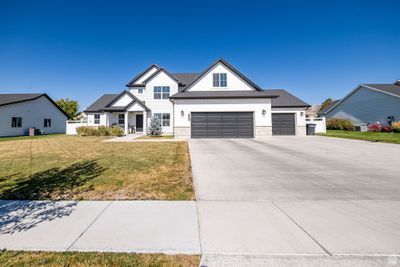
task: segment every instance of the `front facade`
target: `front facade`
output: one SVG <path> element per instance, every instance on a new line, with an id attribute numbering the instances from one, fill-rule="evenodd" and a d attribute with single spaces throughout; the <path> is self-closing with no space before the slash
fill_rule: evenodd
<path id="1" fill-rule="evenodd" d="M 45 94 L 0 94 L 0 136 L 19 136 L 27 134 L 27 130 L 30 128 L 35 128 L 41 130 L 46 134 L 61 133 L 66 133 L 66 127 L 67 115 L 55 104 L 53 100 Z"/>
<path id="2" fill-rule="evenodd" d="M 319 116 L 326 117 L 326 119 L 334 118 L 347 119 L 351 120 L 356 125 L 366 125 L 378 122 L 384 126 L 393 121 L 400 121 L 400 82 L 398 81 L 392 84 L 361 84 L 345 97 L 343 99 L 334 101 L 328 106 L 318 112 Z"/>
<path id="3" fill-rule="evenodd" d="M 120 125 L 124 130 L 126 134 L 132 132 L 142 132 L 146 134 L 151 118 L 155 116 L 161 119 L 163 135 L 173 135 L 178 138 L 255 138 L 276 135 L 305 135 L 305 110 L 309 105 L 284 90 L 263 90 L 224 60 L 220 59 L 200 73 L 170 73 L 166 70 L 156 65 L 152 65 L 132 79 L 127 85 L 128 89 L 118 94 L 106 94 L 101 97 L 85 110 L 89 127 L 103 125 L 107 126 Z"/>

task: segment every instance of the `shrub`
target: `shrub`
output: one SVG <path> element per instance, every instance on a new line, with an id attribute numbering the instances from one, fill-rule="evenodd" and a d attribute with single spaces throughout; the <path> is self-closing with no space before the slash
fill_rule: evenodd
<path id="1" fill-rule="evenodd" d="M 123 130 L 120 126 L 116 125 L 117 126 L 113 126 L 110 130 L 111 135 L 114 136 L 122 136 L 124 135 L 124 131 Z"/>
<path id="2" fill-rule="evenodd" d="M 368 131 L 373 132 L 380 132 L 382 128 L 382 126 L 378 123 L 372 123 L 374 124 L 369 124 L 368 127 Z"/>
<path id="3" fill-rule="evenodd" d="M 354 131 L 355 129 L 354 125 L 353 124 L 350 120 L 346 119 L 342 119 L 332 118 L 333 119 L 329 119 L 326 124 L 326 128 L 329 130 L 341 130 Z"/>
<path id="4" fill-rule="evenodd" d="M 398 133 L 400 133 L 400 121 L 396 121 L 398 122 L 394 122 L 392 125 L 392 128 L 393 132 Z"/>
<path id="5" fill-rule="evenodd" d="M 161 120 L 158 118 L 157 117 L 153 117 L 150 122 L 150 125 L 148 130 L 148 134 L 152 136 L 161 136 L 162 132 Z"/>
<path id="6" fill-rule="evenodd" d="M 381 129 L 382 132 L 392 132 L 392 130 L 393 130 L 391 126 L 387 125 L 388 126 L 383 126 Z"/>
<path id="7" fill-rule="evenodd" d="M 103 126 L 99 126 L 97 129 L 97 134 L 100 136 L 107 136 L 111 135 L 111 128 L 109 127 Z"/>

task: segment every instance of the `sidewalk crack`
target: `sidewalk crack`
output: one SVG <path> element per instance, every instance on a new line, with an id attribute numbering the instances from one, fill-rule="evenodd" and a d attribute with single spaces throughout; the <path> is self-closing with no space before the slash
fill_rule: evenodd
<path id="1" fill-rule="evenodd" d="M 287 213 L 281 208 L 273 201 L 272 200 L 272 204 L 285 215 L 298 227 L 308 236 L 326 253 L 331 256 L 332 256 L 332 253 L 331 253 L 321 244 L 310 234 L 301 226 L 291 217 L 290 217 L 288 213 Z"/>
<path id="2" fill-rule="evenodd" d="M 104 213 L 110 206 L 114 201 L 110 201 L 110 202 L 93 220 L 83 231 L 72 243 L 66 250 L 66 251 L 70 251 L 70 250 L 75 244 L 87 231 Z"/>

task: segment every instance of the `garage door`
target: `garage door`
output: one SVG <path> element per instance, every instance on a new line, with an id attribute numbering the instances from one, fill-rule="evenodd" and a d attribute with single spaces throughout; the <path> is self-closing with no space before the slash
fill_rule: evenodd
<path id="1" fill-rule="evenodd" d="M 191 112 L 191 137 L 194 138 L 254 138 L 253 116 L 253 112 Z"/>
<path id="2" fill-rule="evenodd" d="M 293 113 L 272 113 L 272 134 L 275 135 L 294 135 L 296 134 L 295 125 L 295 114 Z"/>

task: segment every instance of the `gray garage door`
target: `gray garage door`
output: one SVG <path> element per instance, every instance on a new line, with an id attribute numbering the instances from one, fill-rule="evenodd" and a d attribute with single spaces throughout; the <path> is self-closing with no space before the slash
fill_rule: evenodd
<path id="1" fill-rule="evenodd" d="M 253 119 L 253 112 L 191 112 L 191 137 L 194 138 L 254 138 Z"/>
<path id="2" fill-rule="evenodd" d="M 295 114 L 293 113 L 272 113 L 272 134 L 275 135 L 294 135 L 296 134 L 295 125 Z"/>

